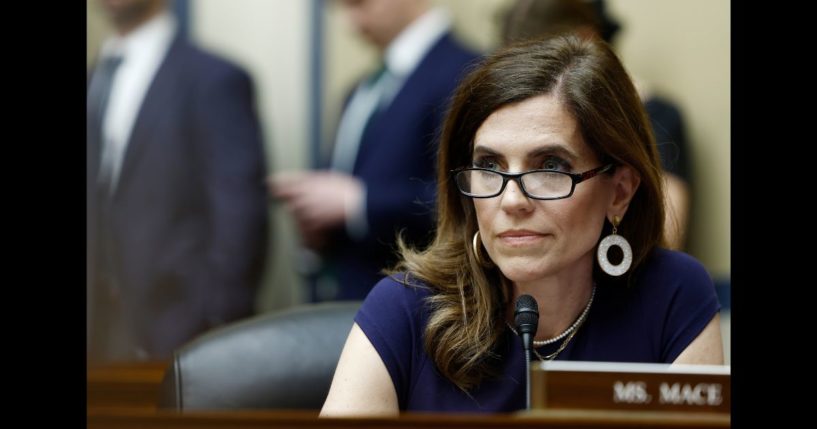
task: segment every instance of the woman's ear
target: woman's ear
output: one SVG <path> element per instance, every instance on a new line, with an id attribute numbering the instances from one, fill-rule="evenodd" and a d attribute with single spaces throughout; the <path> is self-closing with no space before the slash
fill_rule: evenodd
<path id="1" fill-rule="evenodd" d="M 637 190 L 640 183 L 640 175 L 631 167 L 627 165 L 618 165 L 612 178 L 613 188 L 613 197 L 609 206 L 607 215 L 608 219 L 613 219 L 613 216 L 624 217 L 628 208 L 629 204 Z"/>

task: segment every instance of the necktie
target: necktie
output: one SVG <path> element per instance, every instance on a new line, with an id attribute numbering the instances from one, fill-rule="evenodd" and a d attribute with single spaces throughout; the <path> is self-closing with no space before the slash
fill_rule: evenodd
<path id="1" fill-rule="evenodd" d="M 366 83 L 370 87 L 376 84 L 380 80 L 382 76 L 388 72 L 388 70 L 385 64 L 381 64 L 377 71 L 367 78 Z"/>
<path id="2" fill-rule="evenodd" d="M 90 119 L 89 126 L 95 128 L 89 131 L 89 135 L 95 132 L 100 144 L 102 154 L 99 167 L 99 174 L 97 184 L 97 223 L 100 249 L 98 263 L 98 273 L 100 284 L 104 286 L 104 291 L 112 296 L 116 294 L 118 290 L 114 277 L 111 256 L 114 248 L 112 243 L 110 206 L 111 202 L 109 197 L 111 166 L 110 159 L 111 155 L 110 145 L 106 144 L 103 131 L 103 122 L 114 76 L 117 69 L 122 61 L 122 57 L 106 57 L 99 65 L 90 89 L 88 97 L 88 103 Z"/>
<path id="3" fill-rule="evenodd" d="M 104 140 L 103 127 L 103 122 L 115 73 L 122 61 L 122 57 L 118 56 L 112 56 L 104 59 L 100 64 L 98 71 L 94 78 L 95 82 L 89 94 L 89 105 L 91 109 L 92 121 L 92 125 L 95 129 L 96 134 L 102 144 L 102 156 L 100 164 L 99 177 L 99 183 L 107 185 L 110 181 L 112 165 L 111 158 L 113 154 L 108 145 Z"/>
<path id="4" fill-rule="evenodd" d="M 360 144 L 367 126 L 374 113 L 388 102 L 391 95 L 394 77 L 384 65 L 378 71 L 368 78 L 359 86 L 344 112 L 338 131 L 333 153 L 331 165 L 332 169 L 348 172 L 353 171 Z"/>

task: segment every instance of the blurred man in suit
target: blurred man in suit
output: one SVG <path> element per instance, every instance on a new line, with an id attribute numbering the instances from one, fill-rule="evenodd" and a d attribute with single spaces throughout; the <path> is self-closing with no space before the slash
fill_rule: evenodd
<path id="1" fill-rule="evenodd" d="M 381 52 L 381 67 L 357 85 L 347 102 L 339 124 L 332 155 L 326 170 L 280 174 L 270 179 L 271 194 L 284 202 L 299 228 L 305 247 L 321 252 L 323 275 L 331 275 L 332 281 L 319 277 L 312 292 L 312 300 L 363 299 L 380 277 L 380 272 L 394 261 L 393 253 L 396 234 L 401 230 L 407 242 L 422 246 L 431 236 L 434 202 L 436 140 L 448 100 L 468 65 L 478 57 L 455 41 L 450 31 L 450 18 L 444 10 L 431 8 L 428 0 L 342 0 L 342 4 L 356 30 Z"/>
<path id="2" fill-rule="evenodd" d="M 105 41 L 89 80 L 87 104 L 87 194 L 88 356 L 91 361 L 158 359 L 169 358 L 173 349 L 208 329 L 251 314 L 265 256 L 267 223 L 264 155 L 261 134 L 255 110 L 252 81 L 244 70 L 191 45 L 177 30 L 178 25 L 164 0 L 101 0 L 117 34 Z"/>

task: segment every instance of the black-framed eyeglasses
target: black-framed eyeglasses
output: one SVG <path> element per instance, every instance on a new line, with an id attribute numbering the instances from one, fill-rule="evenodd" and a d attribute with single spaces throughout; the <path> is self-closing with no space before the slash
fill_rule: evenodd
<path id="1" fill-rule="evenodd" d="M 509 173 L 483 168 L 462 168 L 450 171 L 453 175 L 459 191 L 466 196 L 474 198 L 491 198 L 500 195 L 504 190 L 508 181 L 515 180 L 525 196 L 539 200 L 551 200 L 567 198 L 573 194 L 576 185 L 595 176 L 610 170 L 615 165 L 611 163 L 582 173 L 570 173 L 552 170 L 532 170 L 520 173 Z"/>

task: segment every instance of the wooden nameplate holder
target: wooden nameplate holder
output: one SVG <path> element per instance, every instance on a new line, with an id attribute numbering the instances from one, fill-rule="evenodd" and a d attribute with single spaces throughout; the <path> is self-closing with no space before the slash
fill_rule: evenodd
<path id="1" fill-rule="evenodd" d="M 531 406 L 533 410 L 553 409 L 673 411 L 730 414 L 731 394 L 731 366 L 701 365 L 688 365 L 600 362 L 557 361 L 531 363 Z"/>

